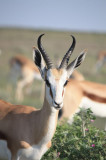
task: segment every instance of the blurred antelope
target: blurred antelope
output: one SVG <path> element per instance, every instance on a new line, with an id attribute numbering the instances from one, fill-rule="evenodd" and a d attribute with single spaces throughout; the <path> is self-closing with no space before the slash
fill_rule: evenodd
<path id="1" fill-rule="evenodd" d="M 75 70 L 70 77 L 70 79 L 73 79 L 81 81 L 85 79 L 83 75 L 78 71 Z"/>
<path id="2" fill-rule="evenodd" d="M 102 65 L 106 63 L 106 51 L 102 51 L 100 52 L 99 52 L 96 65 L 96 70 L 98 71 L 102 66 Z"/>
<path id="3" fill-rule="evenodd" d="M 87 81 L 69 80 L 67 85 L 66 87 L 64 99 L 64 106 L 62 110 L 60 110 L 59 117 L 61 121 L 64 118 L 68 118 L 68 122 L 71 124 L 73 120 L 73 117 L 76 112 L 79 112 L 79 107 L 87 109 L 87 108 L 91 108 L 91 111 L 92 109 L 94 115 L 96 116 L 96 120 L 94 124 L 95 126 L 100 128 L 106 130 L 106 85 L 104 85 L 88 81 Z"/>
<path id="4" fill-rule="evenodd" d="M 68 80 L 74 69 L 75 68 L 79 66 L 83 60 L 85 56 L 85 53 L 83 52 L 72 62 L 68 65 L 68 61 L 73 50 L 75 46 L 75 38 L 72 36 L 73 41 L 71 46 L 63 58 L 62 62 L 58 68 L 55 68 L 52 62 L 41 44 L 41 38 L 43 34 L 39 36 L 38 41 L 38 49 L 34 47 L 34 61 L 38 68 L 42 77 L 45 82 L 45 92 L 43 106 L 40 110 L 38 110 L 32 107 L 19 105 L 13 105 L 4 101 L 0 100 L 0 158 L 8 158 L 8 160 L 40 160 L 41 158 L 51 145 L 51 140 L 55 132 L 56 127 L 58 118 L 58 114 L 59 110 L 63 107 L 63 100 L 65 92 L 65 89 L 67 85 Z"/>
<path id="5" fill-rule="evenodd" d="M 35 79 L 41 80 L 41 76 L 39 71 L 37 67 L 35 66 L 37 65 L 34 65 L 33 61 L 30 60 L 24 56 L 20 55 L 15 55 L 17 56 L 12 57 L 10 61 L 11 71 L 12 78 L 14 78 L 17 84 L 16 90 L 16 94 L 15 96 L 18 101 L 22 101 L 24 97 L 23 93 L 23 89 L 29 85 L 32 84 L 32 83 L 34 80 Z"/>

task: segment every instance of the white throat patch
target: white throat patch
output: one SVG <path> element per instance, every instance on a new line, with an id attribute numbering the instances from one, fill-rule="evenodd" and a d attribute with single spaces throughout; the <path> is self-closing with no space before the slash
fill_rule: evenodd
<path id="1" fill-rule="evenodd" d="M 17 156 L 20 157 L 20 160 L 23 160 L 24 158 L 28 160 L 40 160 L 41 158 L 48 149 L 48 147 L 46 146 L 48 142 L 50 142 L 53 136 L 55 130 L 56 124 L 55 126 L 56 122 L 56 115 L 55 113 L 51 113 L 49 124 L 47 134 L 43 137 L 39 143 L 30 147 L 26 149 L 20 149 L 18 152 Z"/>

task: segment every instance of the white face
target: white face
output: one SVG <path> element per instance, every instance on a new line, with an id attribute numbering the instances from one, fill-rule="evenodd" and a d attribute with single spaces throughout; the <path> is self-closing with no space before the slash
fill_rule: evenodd
<path id="1" fill-rule="evenodd" d="M 48 101 L 50 105 L 57 109 L 61 109 L 63 106 L 63 102 L 64 94 L 65 86 L 67 82 L 67 71 L 65 70 L 61 70 L 59 71 L 55 69 L 49 69 L 47 72 L 45 82 L 46 80 L 46 98 Z"/>
<path id="2" fill-rule="evenodd" d="M 43 34 L 41 34 L 38 40 L 39 44 L 38 46 L 39 50 L 35 48 L 34 49 L 34 53 L 33 55 L 34 61 L 38 68 L 40 72 L 42 77 L 46 82 L 46 98 L 51 107 L 52 106 L 56 109 L 61 109 L 63 106 L 63 100 L 65 87 L 67 83 L 68 79 L 71 75 L 75 68 L 79 66 L 83 60 L 86 52 L 83 51 L 77 58 L 68 65 L 67 66 L 63 66 L 67 63 L 64 64 L 64 62 L 66 62 L 68 63 L 68 57 L 69 59 L 70 55 L 66 55 L 70 53 L 71 53 L 71 49 L 74 47 L 75 43 L 75 42 L 73 42 L 72 46 L 71 46 L 69 51 L 66 54 L 62 61 L 61 66 L 60 64 L 59 69 L 53 69 L 53 65 L 46 53 L 42 47 L 43 46 L 39 46 L 40 44 L 40 39 Z M 41 53 L 39 51 L 40 49 Z M 42 62 L 46 61 L 45 62 L 45 63 Z M 73 37 L 74 40 L 75 41 L 75 40 Z M 46 62 L 46 66 L 45 64 Z M 51 69 L 48 69 L 49 68 Z"/>

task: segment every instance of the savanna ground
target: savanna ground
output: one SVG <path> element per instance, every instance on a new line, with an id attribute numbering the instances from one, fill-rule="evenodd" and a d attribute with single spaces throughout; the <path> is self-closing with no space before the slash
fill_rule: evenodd
<path id="1" fill-rule="evenodd" d="M 25 93 L 25 97 L 23 101 L 22 102 L 18 102 L 15 98 L 15 91 L 16 87 L 14 83 L 13 84 L 13 79 L 10 75 L 10 72 L 9 61 L 13 55 L 19 54 L 23 55 L 31 59 L 32 61 L 32 48 L 33 46 L 37 46 L 37 39 L 40 34 L 45 33 L 45 35 L 42 39 L 42 43 L 45 49 L 50 57 L 53 61 L 54 63 L 58 64 L 58 60 L 62 59 L 62 58 L 66 52 L 69 48 L 72 42 L 72 38 L 69 36 L 71 35 L 75 36 L 76 40 L 76 46 L 74 50 L 73 54 L 70 59 L 70 61 L 74 59 L 82 50 L 87 49 L 87 54 L 85 59 L 81 66 L 80 66 L 78 70 L 82 73 L 86 80 L 88 80 L 100 83 L 106 84 L 106 64 L 101 68 L 99 72 L 95 73 L 95 65 L 99 51 L 106 50 L 106 34 L 89 33 L 69 32 L 57 31 L 37 30 L 6 28 L 0 28 L 0 99 L 1 99 L 5 100 L 14 104 L 21 104 L 25 105 L 34 106 L 37 108 L 41 107 L 43 102 L 43 98 L 41 101 L 41 88 L 42 82 L 37 81 L 35 80 L 31 86 L 31 92 L 32 93 L 28 94 Z M 64 152 L 62 156 L 66 155 L 66 157 L 67 157 L 69 152 L 68 153 L 67 149 L 61 148 L 66 146 L 66 144 L 61 141 L 61 136 L 65 136 L 63 140 L 66 136 L 66 133 L 62 135 L 61 134 L 62 133 L 67 130 L 67 134 L 71 132 L 74 129 L 73 133 L 74 135 L 80 133 L 79 130 L 79 118 L 78 121 L 78 128 L 76 123 L 73 128 L 69 128 L 69 126 L 65 125 L 61 128 L 57 128 L 58 132 L 56 134 L 54 138 L 54 145 L 52 149 L 50 150 L 53 151 L 57 149 L 55 147 L 63 152 L 64 149 Z M 98 134 L 99 139 L 96 139 L 98 148 L 96 148 L 95 152 L 99 154 L 100 149 L 100 145 L 102 149 L 104 144 L 105 147 L 104 140 L 104 132 L 102 133 L 97 130 L 93 128 L 90 128 L 90 131 L 86 138 L 89 140 L 92 133 L 93 135 Z M 73 135 L 71 135 L 70 143 L 73 142 L 72 147 L 74 148 L 68 148 L 72 150 L 76 148 L 77 145 L 77 140 L 79 139 L 84 148 L 82 150 L 85 148 L 88 149 L 83 155 L 87 156 L 88 151 L 90 151 L 91 147 L 86 148 L 85 141 L 83 146 L 83 138 L 81 139 L 82 135 L 80 135 L 76 140 L 74 136 L 74 141 L 72 141 L 72 137 Z M 90 158 L 90 159 L 83 158 L 83 160 L 103 160 L 105 155 L 101 155 L 99 159 L 94 159 Z M 53 152 L 50 152 L 47 157 L 52 156 Z M 56 137 L 58 141 L 58 145 L 56 147 L 57 142 L 57 140 L 55 144 Z M 74 156 L 78 154 L 75 149 L 75 154 L 73 154 Z M 66 143 L 69 144 L 69 139 L 67 139 Z M 94 156 L 94 152 L 91 152 L 91 158 L 93 154 Z M 71 158 L 65 158 L 64 160 L 68 160 Z M 76 159 L 74 158 L 71 160 L 77 160 L 78 156 Z M 75 127 L 77 126 L 76 130 L 75 132 Z M 60 130 L 62 132 L 60 133 L 59 132 Z M 48 158 L 46 157 L 46 159 L 50 159 Z M 76 144 L 76 146 L 73 145 Z"/>

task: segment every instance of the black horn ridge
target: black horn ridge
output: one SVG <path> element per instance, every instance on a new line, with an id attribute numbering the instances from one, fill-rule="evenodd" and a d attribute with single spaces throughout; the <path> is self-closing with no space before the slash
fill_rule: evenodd
<path id="1" fill-rule="evenodd" d="M 73 40 L 73 41 L 71 46 L 64 56 L 62 61 L 59 67 L 59 69 L 62 68 L 67 68 L 67 67 L 69 60 L 70 57 L 75 47 L 76 42 L 75 37 L 71 35 L 71 36 Z"/>
<path id="2" fill-rule="evenodd" d="M 41 34 L 38 38 L 37 44 L 38 42 L 38 48 L 40 51 L 43 57 L 48 69 L 49 69 L 53 68 L 53 64 L 50 59 L 43 47 L 41 43 L 41 37 L 45 34 Z"/>

